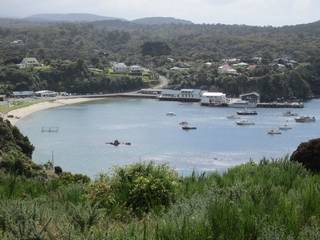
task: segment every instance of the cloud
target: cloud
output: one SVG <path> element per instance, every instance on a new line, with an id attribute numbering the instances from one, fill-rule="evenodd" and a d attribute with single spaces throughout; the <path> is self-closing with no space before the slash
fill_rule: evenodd
<path id="1" fill-rule="evenodd" d="M 0 16 L 17 16 L 22 17 L 34 14 L 43 13 L 69 13 L 73 12 L 92 13 L 109 16 L 132 19 L 148 16 L 169 16 L 188 19 L 198 23 L 217 23 L 238 24 L 261 25 L 280 25 L 304 23 L 318 20 L 320 9 L 320 0 L 220 0 L 122 0 L 65 0 L 61 1 L 55 0 L 23 0 L 23 5 L 21 0 L 0 0 Z"/>

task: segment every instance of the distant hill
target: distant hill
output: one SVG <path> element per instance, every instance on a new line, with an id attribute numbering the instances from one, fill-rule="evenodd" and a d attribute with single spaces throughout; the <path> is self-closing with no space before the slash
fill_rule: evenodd
<path id="1" fill-rule="evenodd" d="M 156 25 L 173 24 L 194 24 L 190 21 L 181 19 L 178 19 L 170 17 L 148 17 L 146 18 L 142 18 L 134 20 L 132 22 L 137 24 L 150 25 Z"/>
<path id="2" fill-rule="evenodd" d="M 40 14 L 34 15 L 24 18 L 24 20 L 36 22 L 91 22 L 109 20 L 116 20 L 117 18 L 102 16 L 92 14 L 80 13 L 72 13 L 70 14 Z"/>

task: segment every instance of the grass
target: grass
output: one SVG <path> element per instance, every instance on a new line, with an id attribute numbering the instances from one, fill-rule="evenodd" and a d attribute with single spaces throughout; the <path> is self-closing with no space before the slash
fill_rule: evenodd
<path id="1" fill-rule="evenodd" d="M 110 214 L 108 209 L 100 208 L 89 203 L 87 196 L 88 185 L 82 184 L 59 184 L 55 181 L 45 181 L 18 177 L 13 181 L 13 176 L 0 175 L 0 239 L 118 239 L 183 240 L 224 239 L 228 240 L 237 239 L 243 240 L 254 239 L 264 240 L 271 239 L 285 239 L 310 240 L 320 239 L 320 175 L 314 174 L 306 170 L 300 165 L 290 162 L 286 158 L 278 161 L 263 161 L 258 164 L 251 162 L 231 169 L 222 175 L 216 173 L 198 175 L 194 174 L 190 177 L 180 178 L 176 201 L 167 209 L 160 211 L 153 211 L 138 219 L 126 211 Z"/>
<path id="2" fill-rule="evenodd" d="M 9 103 L 11 104 L 1 104 L 0 107 L 0 112 L 3 113 L 7 113 L 13 110 L 15 110 L 21 108 L 27 107 L 41 102 L 48 101 L 46 100 L 38 99 L 35 99 L 31 100 L 20 100 L 12 102 Z"/>

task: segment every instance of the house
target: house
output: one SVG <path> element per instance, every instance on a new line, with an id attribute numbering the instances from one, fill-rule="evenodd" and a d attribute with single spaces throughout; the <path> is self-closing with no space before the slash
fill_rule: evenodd
<path id="1" fill-rule="evenodd" d="M 133 65 L 129 67 L 130 72 L 133 73 L 137 73 L 142 74 L 144 70 L 144 68 L 138 65 Z"/>
<path id="2" fill-rule="evenodd" d="M 236 75 L 238 74 L 237 71 L 228 64 L 227 64 L 220 66 L 218 69 L 218 73 L 221 74 L 225 74 Z"/>
<path id="3" fill-rule="evenodd" d="M 252 93 L 248 93 L 240 95 L 240 99 L 243 101 L 246 101 L 250 103 L 259 103 L 260 101 L 260 94 L 256 92 L 250 92 Z"/>
<path id="4" fill-rule="evenodd" d="M 261 58 L 263 57 L 254 57 L 250 60 L 253 60 L 251 61 L 257 64 L 261 64 L 263 59 Z"/>
<path id="5" fill-rule="evenodd" d="M 233 68 L 238 69 L 246 69 L 249 65 L 250 64 L 243 62 L 239 62 L 241 63 L 233 64 L 232 66 Z"/>
<path id="6" fill-rule="evenodd" d="M 6 95 L 0 95 L 0 102 L 4 102 L 6 99 Z"/>
<path id="7" fill-rule="evenodd" d="M 227 101 L 226 94 L 219 92 L 203 92 L 201 98 L 201 105 L 206 106 L 225 106 L 227 105 Z"/>
<path id="8" fill-rule="evenodd" d="M 211 62 L 207 62 L 203 65 L 209 66 L 208 67 L 212 66 L 213 63 Z"/>
<path id="9" fill-rule="evenodd" d="M 175 60 L 174 58 L 167 57 L 169 58 L 167 58 L 168 62 L 172 63 L 176 61 Z"/>
<path id="10" fill-rule="evenodd" d="M 118 73 L 127 73 L 129 71 L 129 67 L 124 63 L 113 63 L 112 66 L 113 72 Z"/>
<path id="11" fill-rule="evenodd" d="M 170 68 L 171 71 L 180 71 L 180 72 L 189 70 L 189 68 L 175 67 Z"/>
<path id="12" fill-rule="evenodd" d="M 23 69 L 28 68 L 37 67 L 35 66 L 40 66 L 40 64 L 36 58 L 24 58 L 20 64 L 18 64 L 19 68 Z"/>
<path id="13" fill-rule="evenodd" d="M 34 92 L 32 91 L 13 91 L 12 96 L 15 98 L 23 98 L 32 97 L 34 96 Z"/>
<path id="14" fill-rule="evenodd" d="M 17 46 L 23 46 L 24 44 L 23 40 L 15 40 L 9 43 L 12 45 Z"/>
<path id="15" fill-rule="evenodd" d="M 47 90 L 43 90 L 35 92 L 35 95 L 38 97 L 55 97 L 59 94 L 58 93 L 53 91 Z"/>
<path id="16" fill-rule="evenodd" d="M 228 59 L 223 59 L 222 61 L 227 64 L 235 64 L 240 62 L 241 60 L 238 58 L 226 58 Z"/>

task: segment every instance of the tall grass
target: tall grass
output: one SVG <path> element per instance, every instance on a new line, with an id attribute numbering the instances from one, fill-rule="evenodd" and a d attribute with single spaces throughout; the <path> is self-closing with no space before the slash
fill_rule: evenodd
<path id="1" fill-rule="evenodd" d="M 222 175 L 216 173 L 195 175 L 180 179 L 176 202 L 161 211 L 152 211 L 140 218 L 128 215 L 116 217 L 105 207 L 98 207 L 94 205 L 87 199 L 86 186 L 78 184 L 64 185 L 49 183 L 42 183 L 36 180 L 28 180 L 16 179 L 13 195 L 9 194 L 11 190 L 5 187 L 13 178 L 0 175 L 0 239 L 137 239 L 166 240 L 241 239 L 245 240 L 256 239 L 262 240 L 273 239 L 292 239 L 303 240 L 320 239 L 320 176 L 309 172 L 299 165 L 285 160 L 263 161 L 257 164 L 252 162 L 231 169 Z"/>

